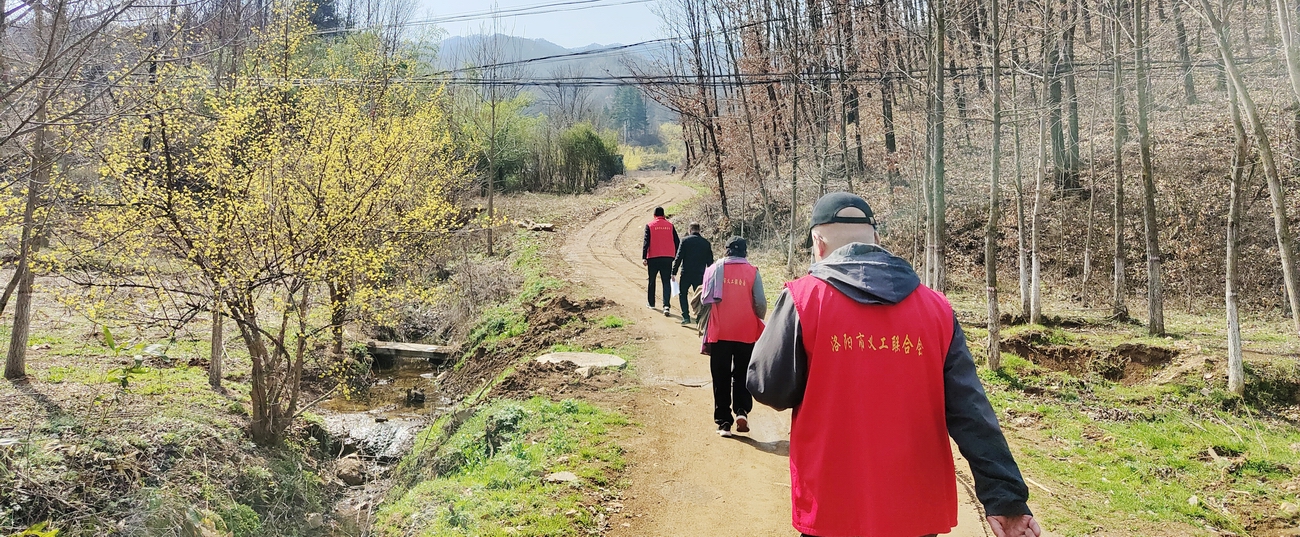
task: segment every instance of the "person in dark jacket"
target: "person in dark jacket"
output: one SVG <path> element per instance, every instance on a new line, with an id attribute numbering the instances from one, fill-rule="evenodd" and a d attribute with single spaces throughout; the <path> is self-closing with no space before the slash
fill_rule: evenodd
<path id="1" fill-rule="evenodd" d="M 654 218 L 646 224 L 643 245 L 643 264 L 648 270 L 648 306 L 655 310 L 656 278 L 661 283 L 663 290 L 663 312 L 666 316 L 670 314 L 670 305 L 671 291 L 670 282 L 673 262 L 681 241 L 673 225 L 666 217 L 663 207 L 655 207 Z"/>
<path id="2" fill-rule="evenodd" d="M 844 192 L 824 195 L 814 206 L 811 229 L 814 262 L 807 275 L 786 285 L 754 350 L 746 383 L 756 401 L 778 409 L 795 408 L 790 435 L 790 452 L 793 526 L 805 535 L 887 535 L 905 537 L 947 533 L 958 521 L 950 436 L 970 465 L 978 498 L 996 537 L 1039 537 L 1041 530 L 1027 506 L 1028 491 L 980 382 L 963 333 L 945 296 L 922 285 L 910 264 L 879 246 L 873 213 L 863 198 Z"/>
<path id="3" fill-rule="evenodd" d="M 681 242 L 672 266 L 672 276 L 677 279 L 680 269 L 679 290 L 679 299 L 682 312 L 682 325 L 691 325 L 691 320 L 688 295 L 689 291 L 702 285 L 705 271 L 714 261 L 713 253 L 710 242 L 700 235 L 700 227 L 698 223 L 692 222 L 689 226 L 687 235 Z"/>

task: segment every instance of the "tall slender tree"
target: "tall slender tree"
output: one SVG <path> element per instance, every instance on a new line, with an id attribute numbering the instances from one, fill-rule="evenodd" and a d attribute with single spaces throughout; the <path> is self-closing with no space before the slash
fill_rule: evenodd
<path id="1" fill-rule="evenodd" d="M 999 336 L 1000 320 L 998 304 L 997 275 L 997 229 L 1000 218 L 1000 191 L 1002 115 L 1001 104 L 1001 67 L 1000 0 L 990 0 L 990 21 L 992 49 L 992 135 L 989 214 L 985 237 L 985 259 L 986 287 L 988 307 L 988 364 L 991 369 L 1001 368 L 1001 358 Z"/>
<path id="2" fill-rule="evenodd" d="M 1147 15 L 1148 7 L 1143 0 L 1133 0 L 1134 22 L 1134 61 L 1138 103 L 1137 121 L 1144 199 L 1143 221 L 1146 247 L 1148 288 L 1148 334 L 1162 336 L 1165 332 L 1164 321 L 1162 263 L 1159 242 L 1159 235 L 1151 135 L 1149 124 L 1151 112 L 1150 80 L 1148 75 L 1149 53 L 1147 40 L 1148 26 Z"/>
<path id="3" fill-rule="evenodd" d="M 1113 281 L 1111 310 L 1112 316 L 1118 319 L 1128 319 L 1128 312 L 1126 302 L 1126 271 L 1124 161 L 1124 143 L 1127 138 L 1125 115 L 1125 86 L 1123 78 L 1123 60 L 1120 46 L 1124 41 L 1122 9 L 1124 0 L 1113 0 L 1112 5 L 1111 34 L 1113 86 L 1113 170 L 1114 174 L 1113 217 L 1114 240 L 1113 245 Z"/>
<path id="4" fill-rule="evenodd" d="M 931 104 L 929 152 L 930 184 L 929 208 L 931 236 L 927 242 L 929 254 L 926 265 L 929 285 L 942 292 L 945 287 L 947 232 L 946 207 L 945 120 L 945 85 L 944 64 L 946 56 L 945 44 L 947 33 L 947 10 L 945 0 L 934 0 L 929 3 L 932 33 L 932 49 L 930 61 L 931 81 Z"/>
<path id="5" fill-rule="evenodd" d="M 1227 329 L 1228 361 L 1228 388 L 1230 392 L 1239 396 L 1244 393 L 1244 370 L 1240 329 L 1238 292 L 1239 284 L 1240 233 L 1243 205 L 1242 197 L 1246 178 L 1246 164 L 1249 157 L 1249 147 L 1236 92 L 1229 87 L 1230 118 L 1233 125 L 1235 146 L 1229 177 L 1230 183 L 1229 209 L 1226 234 L 1225 291 L 1225 302 Z"/>
<path id="6" fill-rule="evenodd" d="M 1274 225 L 1286 291 L 1296 332 L 1300 331 L 1300 293 L 1298 293 L 1292 239 L 1286 207 L 1287 203 L 1271 141 L 1263 120 L 1238 67 L 1226 25 L 1207 0 L 1199 0 L 1202 16 L 1210 26 L 1216 37 L 1226 74 L 1239 103 L 1241 110 L 1250 124 L 1255 137 L 1259 158 L 1263 166 L 1273 209 Z"/>

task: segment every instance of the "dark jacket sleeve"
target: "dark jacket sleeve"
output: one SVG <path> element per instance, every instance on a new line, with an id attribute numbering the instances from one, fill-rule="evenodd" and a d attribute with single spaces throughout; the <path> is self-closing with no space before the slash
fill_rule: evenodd
<path id="1" fill-rule="evenodd" d="M 681 244 L 681 240 L 674 226 L 672 229 L 673 234 L 674 248 L 674 252 L 677 252 L 680 248 Z"/>
<path id="2" fill-rule="evenodd" d="M 684 243 L 678 246 L 672 266 L 671 273 L 674 277 L 678 275 L 683 259 L 687 253 L 685 246 L 689 246 Z"/>
<path id="3" fill-rule="evenodd" d="M 746 378 L 746 386 L 756 401 L 779 410 L 792 408 L 800 404 L 806 388 L 808 361 L 802 338 L 797 312 L 787 290 L 783 290 L 775 304 L 767 325 L 754 347 Z"/>
<path id="4" fill-rule="evenodd" d="M 978 376 L 975 364 L 970 354 L 963 331 L 954 316 L 953 339 L 945 362 L 944 373 L 947 427 L 960 452 L 968 461 L 974 477 L 976 494 L 988 515 L 1014 516 L 1031 513 L 1027 505 L 1028 490 L 1003 434 Z"/>
<path id="5" fill-rule="evenodd" d="M 648 253 L 650 245 L 651 233 L 649 225 L 646 225 L 644 234 L 643 243 L 643 259 L 648 259 Z"/>

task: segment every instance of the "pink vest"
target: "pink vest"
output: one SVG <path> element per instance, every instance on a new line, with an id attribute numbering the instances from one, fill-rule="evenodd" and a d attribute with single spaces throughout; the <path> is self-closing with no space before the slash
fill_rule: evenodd
<path id="1" fill-rule="evenodd" d="M 754 311 L 753 298 L 753 288 L 756 278 L 757 268 L 747 263 L 722 264 L 721 274 L 715 273 L 713 278 L 723 278 L 721 301 L 711 305 L 706 342 L 729 341 L 744 343 L 755 343 L 766 326 Z"/>
<path id="2" fill-rule="evenodd" d="M 863 305 L 846 296 L 827 283 L 810 275 L 787 284 L 797 311 L 808 358 L 808 380 L 803 401 L 794 409 L 790 437 L 790 460 L 794 528 L 808 535 L 828 536 L 913 537 L 950 531 L 957 523 L 957 500 L 953 461 L 945 419 L 944 364 L 953 333 L 953 311 L 944 296 L 922 285 L 896 305 Z"/>
<path id="3" fill-rule="evenodd" d="M 676 254 L 676 248 L 673 239 L 673 232 L 674 228 L 671 222 L 663 217 L 656 217 L 647 224 L 650 231 L 650 242 L 647 254 L 647 259 L 659 258 L 661 257 L 674 258 Z"/>

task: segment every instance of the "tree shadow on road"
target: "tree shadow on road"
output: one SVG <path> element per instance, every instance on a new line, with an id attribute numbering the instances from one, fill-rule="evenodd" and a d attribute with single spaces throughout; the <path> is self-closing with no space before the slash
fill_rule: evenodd
<path id="1" fill-rule="evenodd" d="M 767 453 L 785 457 L 789 456 L 789 440 L 781 440 L 770 442 L 761 442 L 746 436 L 731 436 L 732 439 L 748 445 L 760 451 Z"/>

